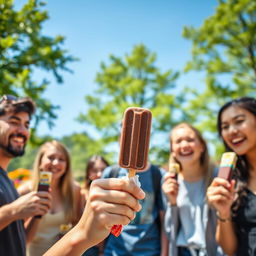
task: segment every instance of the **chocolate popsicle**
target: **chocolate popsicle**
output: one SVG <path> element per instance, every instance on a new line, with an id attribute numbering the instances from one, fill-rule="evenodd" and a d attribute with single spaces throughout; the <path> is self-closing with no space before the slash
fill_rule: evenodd
<path id="1" fill-rule="evenodd" d="M 233 152 L 225 152 L 227 153 L 223 153 L 221 160 L 220 166 L 219 168 L 218 177 L 224 178 L 230 182 L 232 179 L 232 172 L 234 169 L 236 164 L 237 158 L 236 154 Z"/>
<path id="2" fill-rule="evenodd" d="M 126 110 L 124 114 L 121 136 L 120 144 L 119 165 L 124 168 L 129 169 L 129 177 L 135 176 L 136 170 L 141 170 L 145 169 L 147 165 L 149 146 L 151 125 L 152 119 L 152 113 L 148 109 L 132 107 Z"/>
<path id="3" fill-rule="evenodd" d="M 119 166 L 128 169 L 129 171 L 128 177 L 134 177 L 136 173 L 136 170 L 142 170 L 146 168 L 148 159 L 149 144 L 152 118 L 152 113 L 147 109 L 135 107 L 131 107 L 126 109 L 123 120 L 122 127 L 120 143 Z M 122 230 L 122 225 L 114 225 L 111 230 L 111 233 L 116 236 L 119 236 Z"/>

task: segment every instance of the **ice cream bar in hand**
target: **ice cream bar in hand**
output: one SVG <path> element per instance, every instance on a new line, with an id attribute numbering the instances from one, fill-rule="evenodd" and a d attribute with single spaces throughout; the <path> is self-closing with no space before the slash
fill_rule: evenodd
<path id="1" fill-rule="evenodd" d="M 178 174 L 180 171 L 180 165 L 178 163 L 170 162 L 169 163 L 169 172 L 173 174 L 174 177 L 177 181 L 178 175 Z"/>
<path id="2" fill-rule="evenodd" d="M 52 177 L 52 173 L 50 172 L 45 171 L 41 171 L 39 175 L 39 178 L 38 191 L 49 191 L 49 187 L 51 182 Z M 34 216 L 37 218 L 41 218 L 41 216 Z"/>
<path id="3" fill-rule="evenodd" d="M 233 152 L 227 152 L 222 155 L 220 166 L 219 168 L 218 177 L 224 178 L 230 182 L 232 179 L 232 172 L 234 169 L 236 164 L 237 158 L 236 154 Z"/>
<path id="4" fill-rule="evenodd" d="M 150 110 L 143 108 L 131 107 L 125 110 L 122 126 L 121 136 L 120 143 L 119 166 L 125 168 L 129 170 L 129 177 L 134 177 L 136 173 L 136 170 L 142 170 L 146 168 L 148 160 L 148 156 L 150 136 L 152 118 L 152 114 Z M 122 230 L 122 225 L 114 225 L 111 230 L 111 233 L 118 237 Z"/>

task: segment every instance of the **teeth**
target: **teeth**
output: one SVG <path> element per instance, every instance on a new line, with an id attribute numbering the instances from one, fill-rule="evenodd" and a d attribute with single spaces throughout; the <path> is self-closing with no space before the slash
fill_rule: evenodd
<path id="1" fill-rule="evenodd" d="M 20 137 L 16 137 L 15 136 L 14 141 L 21 143 L 25 142 L 24 141 L 24 139 Z"/>
<path id="2" fill-rule="evenodd" d="M 192 154 L 194 152 L 182 152 L 181 154 L 182 156 L 186 156 Z"/>
<path id="3" fill-rule="evenodd" d="M 242 138 L 238 138 L 234 139 L 230 142 L 234 143 L 238 143 L 242 141 L 244 139 Z"/>

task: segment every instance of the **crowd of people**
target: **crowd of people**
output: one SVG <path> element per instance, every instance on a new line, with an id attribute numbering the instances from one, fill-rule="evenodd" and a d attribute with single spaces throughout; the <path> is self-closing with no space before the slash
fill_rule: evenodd
<path id="1" fill-rule="evenodd" d="M 11 159 L 23 155 L 30 133 L 29 128 L 31 119 L 36 109 L 35 103 L 29 98 L 19 98 L 5 94 L 0 100 L 0 255 L 26 255 L 30 256 L 45 255 L 122 256 L 189 256 L 256 255 L 256 102 L 255 98 L 245 97 L 232 100 L 221 107 L 216 118 L 219 136 L 228 152 L 235 152 L 238 158 L 231 182 L 218 176 L 218 165 L 212 162 L 209 155 L 206 141 L 198 129 L 187 123 L 181 123 L 172 128 L 170 135 L 170 162 L 180 166 L 178 176 L 149 162 L 146 169 L 136 172 L 140 187 L 132 179 L 124 178 L 129 171 L 116 165 L 110 166 L 104 157 L 99 155 L 92 156 L 86 164 L 84 185 L 82 186 L 73 178 L 70 156 L 66 146 L 55 140 L 44 143 L 39 149 L 35 159 L 31 179 L 16 189 L 7 175 L 7 169 Z M 42 170 L 52 173 L 49 191 L 38 191 L 39 177 Z M 117 237 L 109 233 L 114 225 L 124 225 L 121 234 Z"/>

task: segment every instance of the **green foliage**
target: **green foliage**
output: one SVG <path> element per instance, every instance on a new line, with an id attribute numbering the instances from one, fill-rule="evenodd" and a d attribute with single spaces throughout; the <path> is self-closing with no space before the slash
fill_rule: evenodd
<path id="1" fill-rule="evenodd" d="M 159 132 L 163 132 L 168 137 L 167 133 L 170 131 L 172 125 L 181 117 L 181 113 L 175 113 L 182 101 L 182 97 L 174 97 L 175 84 L 174 83 L 179 74 L 170 70 L 163 72 L 156 66 L 156 54 L 151 52 L 143 45 L 136 45 L 130 54 L 127 54 L 122 58 L 111 55 L 109 59 L 109 64 L 101 63 L 100 70 L 96 76 L 96 80 L 98 87 L 94 94 L 85 97 L 85 101 L 89 106 L 87 113 L 79 115 L 78 120 L 82 123 L 86 123 L 94 127 L 98 132 L 100 145 L 104 148 L 107 148 L 109 144 L 117 142 L 120 131 L 120 125 L 122 118 L 122 114 L 127 107 L 135 106 L 149 108 L 153 114 L 153 124 L 151 146 L 154 153 L 153 159 L 157 159 L 160 163 L 166 161 L 166 154 L 169 144 L 164 138 L 161 145 L 156 148 L 156 142 L 160 143 L 159 136 Z"/>
<path id="2" fill-rule="evenodd" d="M 43 94 L 49 86 L 47 79 L 37 82 L 32 79 L 33 75 L 36 70 L 46 71 L 52 73 L 58 83 L 62 83 L 62 77 L 59 71 L 70 71 L 66 65 L 76 59 L 69 55 L 66 50 L 62 49 L 62 45 L 64 42 L 64 37 L 59 35 L 54 37 L 50 37 L 42 34 L 42 23 L 48 19 L 47 11 L 42 10 L 44 3 L 36 0 L 28 0 L 26 4 L 19 10 L 15 10 L 13 0 L 0 0 L 0 79 L 1 83 L 0 90 L 0 95 L 6 94 L 10 94 L 22 96 L 29 96 L 37 103 L 38 109 L 36 119 L 36 124 L 42 120 L 46 120 L 50 126 L 53 125 L 53 120 L 57 117 L 55 112 L 58 107 L 50 102 L 47 98 L 43 97 Z"/>
<path id="3" fill-rule="evenodd" d="M 76 178 L 84 177 L 86 164 L 88 160 L 92 155 L 97 154 L 103 155 L 108 160 L 112 158 L 113 156 L 105 151 L 103 146 L 100 141 L 97 141 L 92 138 L 86 133 L 76 133 L 69 136 L 67 136 L 63 137 L 61 141 L 66 145 L 69 150 L 71 156 L 72 164 L 72 169 L 74 173 Z"/>
<path id="4" fill-rule="evenodd" d="M 204 21 L 203 25 L 198 29 L 191 27 L 185 27 L 183 31 L 183 36 L 192 41 L 193 45 L 192 52 L 192 58 L 185 67 L 185 71 L 202 71 L 205 75 L 205 87 L 201 92 L 197 90 L 192 91 L 193 98 L 190 93 L 190 99 L 184 109 L 192 122 L 199 124 L 203 131 L 215 132 L 217 111 L 223 103 L 233 98 L 249 95 L 256 96 L 255 90 L 256 86 L 256 1 L 246 0 L 220 0 L 214 14 Z M 217 153 L 220 147 L 217 145 Z M 215 136 L 215 142 L 218 137 Z"/>

